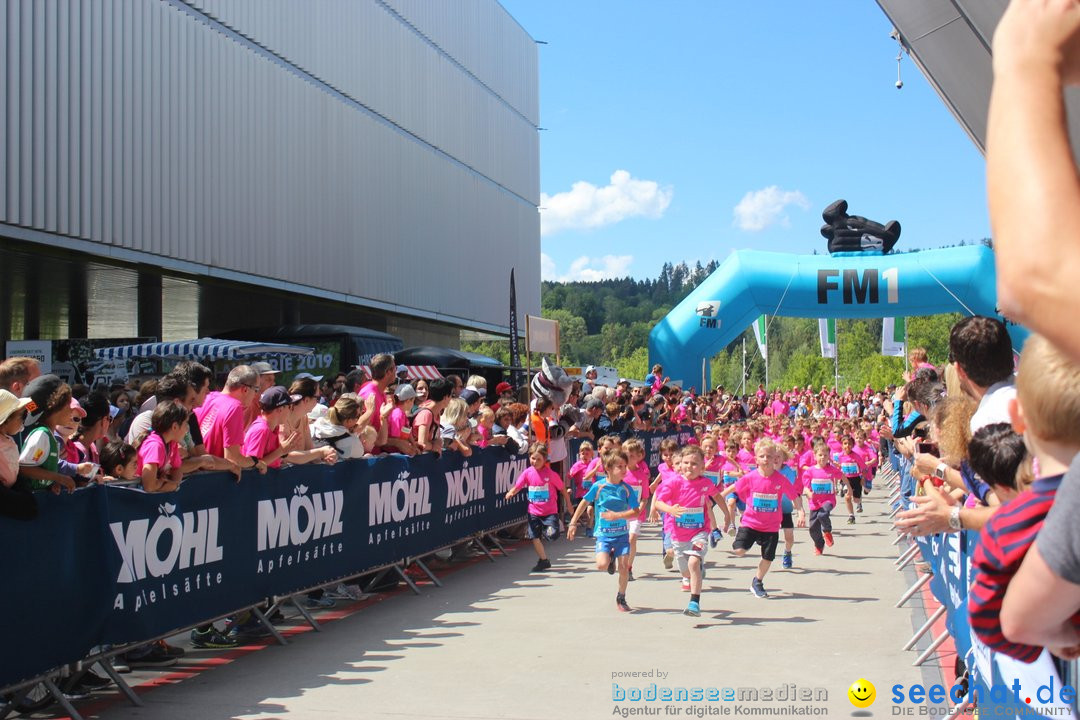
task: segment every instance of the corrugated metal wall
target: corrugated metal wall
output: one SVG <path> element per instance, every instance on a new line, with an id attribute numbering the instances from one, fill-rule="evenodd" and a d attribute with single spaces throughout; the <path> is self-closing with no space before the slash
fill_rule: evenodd
<path id="1" fill-rule="evenodd" d="M 8 0 L 0 13 L 0 99 L 0 222 L 241 272 L 470 321 L 505 326 L 508 270 L 516 265 L 521 312 L 539 311 L 539 244 L 536 50 L 531 40 L 494 0 L 466 0 L 468 12 L 423 16 L 424 3 L 269 0 L 97 0 L 89 4 Z"/>

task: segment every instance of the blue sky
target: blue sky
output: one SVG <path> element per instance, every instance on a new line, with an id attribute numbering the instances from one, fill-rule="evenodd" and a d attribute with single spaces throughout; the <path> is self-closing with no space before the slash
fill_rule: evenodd
<path id="1" fill-rule="evenodd" d="M 819 231 L 822 208 L 840 197 L 849 200 L 850 212 L 881 222 L 896 219 L 903 225 L 900 247 L 933 247 L 989 237 L 983 157 L 906 54 L 901 64 L 904 89 L 895 89 L 897 43 L 888 36 L 893 27 L 873 0 L 758 1 L 500 0 L 513 17 L 538 41 L 540 58 L 542 257 L 544 279 L 653 278 L 665 262 L 723 260 L 733 249 L 748 248 L 803 253 L 826 249 Z"/>

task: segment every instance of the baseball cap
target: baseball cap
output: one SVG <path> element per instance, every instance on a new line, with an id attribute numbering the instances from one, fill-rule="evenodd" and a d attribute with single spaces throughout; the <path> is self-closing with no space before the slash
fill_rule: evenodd
<path id="1" fill-rule="evenodd" d="M 394 393 L 397 400 L 403 402 L 416 398 L 417 394 L 415 389 L 411 384 L 405 383 L 401 383 L 397 388 Z"/>
<path id="2" fill-rule="evenodd" d="M 47 409 L 49 398 L 65 383 L 55 374 L 40 375 L 25 386 L 23 397 L 32 400 L 26 405 L 27 411 L 26 425 L 34 425 L 40 419 Z"/>
<path id="3" fill-rule="evenodd" d="M 468 405 L 478 402 L 482 397 L 476 388 L 466 388 L 460 393 L 459 397 Z"/>
<path id="4" fill-rule="evenodd" d="M 4 389 L 0 389 L 0 426 L 4 423 L 17 411 L 30 405 L 32 401 L 29 397 L 18 398 L 12 393 Z"/>
<path id="5" fill-rule="evenodd" d="M 507 392 L 513 392 L 514 390 L 513 386 L 509 383 L 504 381 L 500 383 L 496 386 L 496 394 L 501 395 Z"/>
<path id="6" fill-rule="evenodd" d="M 84 418 L 88 415 L 80 403 L 73 397 L 70 402 L 69 407 L 73 410 L 76 417 L 80 419 Z"/>
<path id="7" fill-rule="evenodd" d="M 263 392 L 259 401 L 261 407 L 265 410 L 271 410 L 290 405 L 303 399 L 301 395 L 290 395 L 284 386 L 274 386 Z"/>
<path id="8" fill-rule="evenodd" d="M 281 371 L 273 368 L 269 363 L 260 361 L 260 362 L 251 363 L 250 368 L 260 375 L 267 374 L 275 374 Z"/>
<path id="9" fill-rule="evenodd" d="M 604 409 L 604 403 L 598 399 L 594 397 L 590 397 L 584 404 L 584 409 L 589 410 L 596 408 Z"/>
<path id="10" fill-rule="evenodd" d="M 596 370 L 595 366 L 590 365 L 586 367 L 585 372 L 586 375 L 591 372 L 596 372 Z"/>
<path id="11" fill-rule="evenodd" d="M 317 376 L 306 372 L 302 372 L 297 374 L 294 379 L 311 379 L 316 382 L 321 382 L 324 376 Z"/>

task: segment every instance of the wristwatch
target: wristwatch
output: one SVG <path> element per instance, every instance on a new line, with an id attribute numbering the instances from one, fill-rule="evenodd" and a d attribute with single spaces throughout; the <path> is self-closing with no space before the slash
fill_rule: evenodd
<path id="1" fill-rule="evenodd" d="M 961 506 L 954 506 L 950 512 L 948 523 L 950 530 L 955 531 L 963 530 L 960 514 L 961 510 Z"/>
<path id="2" fill-rule="evenodd" d="M 939 463 L 934 472 L 934 477 L 940 480 L 945 480 L 945 474 L 948 468 L 947 464 L 943 462 Z"/>

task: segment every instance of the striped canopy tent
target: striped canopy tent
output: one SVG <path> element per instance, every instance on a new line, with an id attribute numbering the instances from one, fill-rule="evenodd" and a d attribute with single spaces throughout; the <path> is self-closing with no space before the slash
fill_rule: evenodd
<path id="1" fill-rule="evenodd" d="M 406 374 L 406 379 L 410 381 L 416 381 L 421 379 L 432 380 L 444 377 L 434 365 L 399 365 L 397 369 L 399 377 L 403 368 Z M 371 371 L 370 366 L 361 364 L 358 368 L 363 369 L 370 377 Z"/>
<path id="2" fill-rule="evenodd" d="M 270 355 L 310 355 L 314 352 L 313 348 L 281 344 L 203 338 L 199 339 L 173 342 L 146 343 L 94 349 L 95 357 L 102 360 L 138 358 L 233 360 L 253 358 Z"/>

